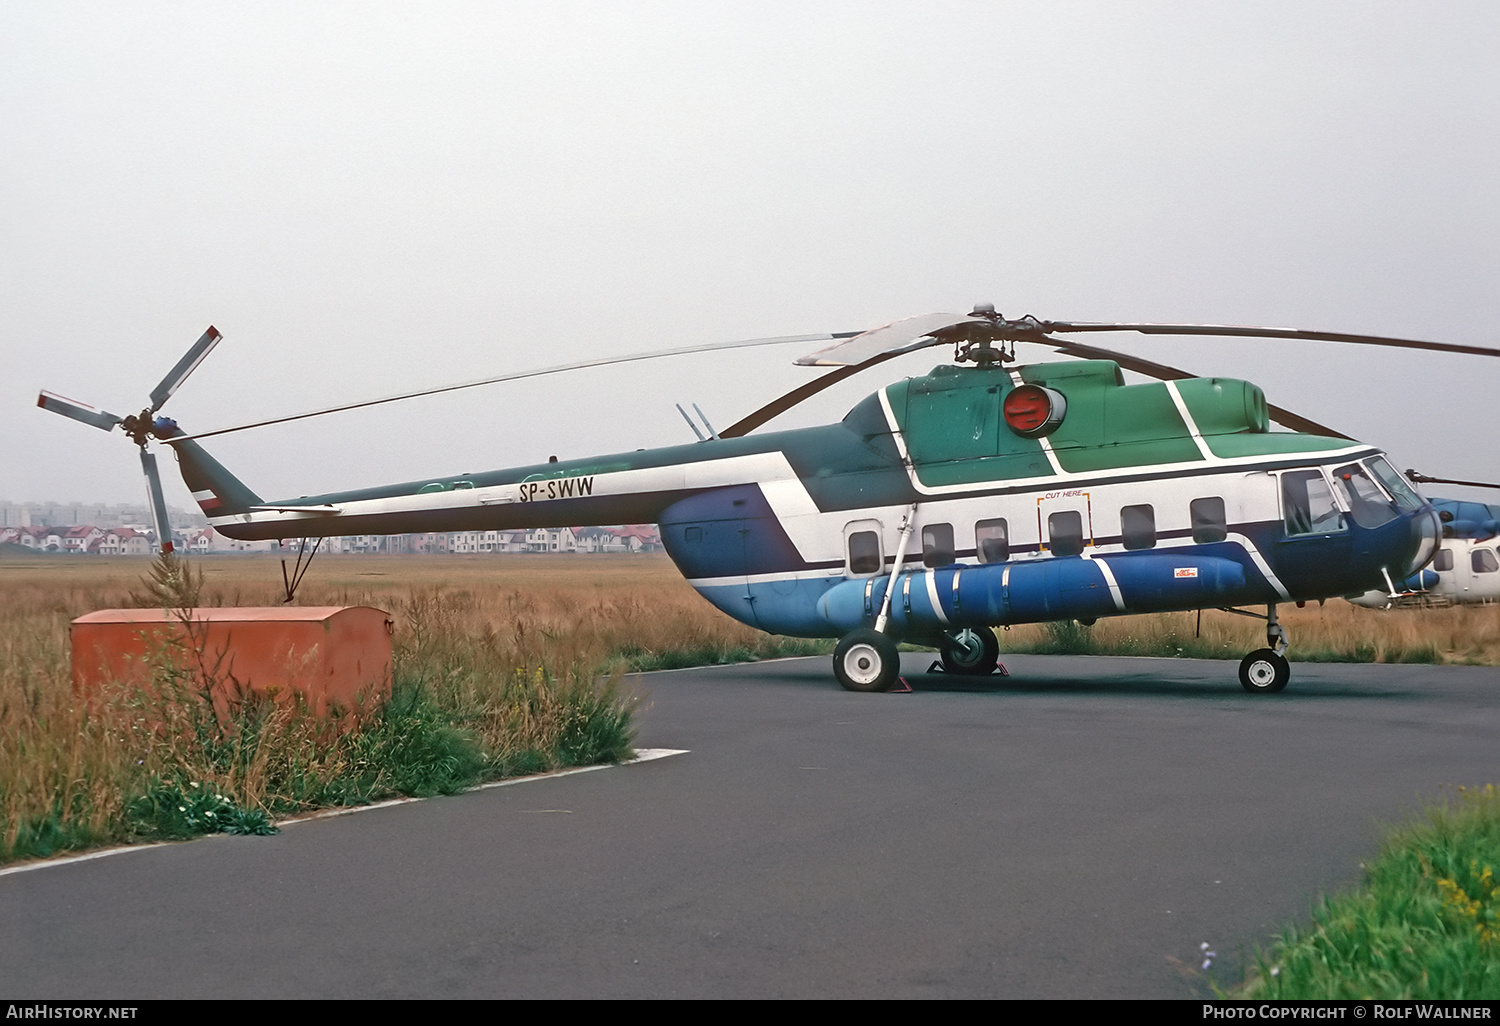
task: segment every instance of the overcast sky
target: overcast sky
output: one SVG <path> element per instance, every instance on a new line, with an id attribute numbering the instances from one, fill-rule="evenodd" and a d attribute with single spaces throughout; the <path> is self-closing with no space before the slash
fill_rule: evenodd
<path id="1" fill-rule="evenodd" d="M 1269 324 L 1500 345 L 1500 4 L 1481 2 L 1033 3 L 323 3 L 6 3 L 0 6 L 0 429 L 0 499 L 128 502 L 144 495 L 131 443 L 36 409 L 39 388 L 129 414 L 210 322 L 226 340 L 164 410 L 192 432 L 402 390 L 617 353 L 757 336 L 869 328 L 898 317 L 992 302 L 1005 314 L 1059 319 Z M 808 346 L 704 356 L 509 384 L 215 439 L 207 447 L 263 497 L 282 497 L 692 440 L 672 403 L 696 402 L 721 427 L 817 372 L 790 365 Z M 1093 338 L 1208 375 L 1248 377 L 1274 402 L 1388 449 L 1402 468 L 1500 482 L 1500 360 L 1288 343 Z M 866 392 L 942 359 L 934 349 L 859 377 L 781 423 L 834 420 Z M 169 503 L 191 505 L 179 478 L 168 472 Z"/>

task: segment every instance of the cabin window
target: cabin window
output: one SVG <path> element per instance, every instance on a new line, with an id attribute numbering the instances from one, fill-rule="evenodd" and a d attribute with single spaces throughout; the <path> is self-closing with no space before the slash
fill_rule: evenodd
<path id="1" fill-rule="evenodd" d="M 1153 548 L 1156 543 L 1156 532 L 1153 507 L 1147 504 L 1122 507 L 1121 512 L 1122 538 L 1124 549 L 1133 550 Z"/>
<path id="2" fill-rule="evenodd" d="M 475 487 L 474 482 L 469 480 L 458 480 L 453 483 L 453 489 L 457 490 L 472 489 Z"/>
<path id="3" fill-rule="evenodd" d="M 1350 516 L 1359 527 L 1368 529 L 1378 527 L 1395 519 L 1398 514 L 1395 508 L 1365 472 L 1363 467 L 1356 463 L 1337 468 L 1333 473 L 1335 484 L 1351 511 Z"/>
<path id="4" fill-rule="evenodd" d="M 419 494 L 425 494 L 446 491 L 445 485 L 437 482 L 424 485 L 419 490 Z"/>
<path id="5" fill-rule="evenodd" d="M 1190 514 L 1192 529 L 1192 536 L 1195 543 L 1211 543 L 1223 541 L 1227 536 L 1227 521 L 1224 500 L 1217 496 L 1195 499 L 1190 504 Z"/>
<path id="6" fill-rule="evenodd" d="M 1482 548 L 1476 548 L 1471 553 L 1471 565 L 1474 573 L 1489 573 L 1500 571 L 1500 562 L 1494 550 Z"/>
<path id="7" fill-rule="evenodd" d="M 848 535 L 849 570 L 854 575 L 871 575 L 880 572 L 883 566 L 879 535 L 873 531 L 858 531 Z"/>
<path id="8" fill-rule="evenodd" d="M 1452 550 L 1443 548 L 1436 553 L 1433 560 L 1432 568 L 1437 571 L 1452 571 L 1454 568 L 1454 560 Z"/>
<path id="9" fill-rule="evenodd" d="M 923 565 L 930 568 L 945 566 L 954 562 L 955 558 L 954 532 L 951 524 L 935 524 L 926 526 L 922 530 Z"/>
<path id="10" fill-rule="evenodd" d="M 697 526 L 691 526 L 684 529 L 684 541 L 690 543 L 701 543 L 702 537 L 702 528 Z"/>
<path id="11" fill-rule="evenodd" d="M 1007 561 L 1010 553 L 1007 521 L 1003 518 L 979 521 L 975 526 L 976 544 L 978 558 L 981 563 L 997 563 Z"/>
<path id="12" fill-rule="evenodd" d="M 1315 534 L 1346 530 L 1344 517 L 1335 504 L 1333 494 L 1319 470 L 1288 471 L 1282 477 L 1282 493 L 1285 530 L 1287 535 Z"/>
<path id="13" fill-rule="evenodd" d="M 1055 556 L 1070 556 L 1079 555 L 1083 550 L 1084 546 L 1082 514 L 1074 509 L 1050 514 L 1048 518 L 1048 530 L 1051 550 Z"/>

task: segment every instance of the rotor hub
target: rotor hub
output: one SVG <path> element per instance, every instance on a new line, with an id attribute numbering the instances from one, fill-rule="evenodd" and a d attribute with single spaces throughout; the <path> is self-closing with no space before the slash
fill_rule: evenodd
<path id="1" fill-rule="evenodd" d="M 968 316 L 975 319 L 957 325 L 937 337 L 951 337 L 955 345 L 955 362 L 971 362 L 981 367 L 987 367 L 995 363 L 1007 363 L 1016 360 L 1014 345 L 1016 341 L 1046 341 L 1043 325 L 1030 315 L 1017 320 L 1008 320 L 990 304 L 978 304 Z"/>
<path id="2" fill-rule="evenodd" d="M 127 416 L 120 421 L 121 428 L 137 445 L 143 448 L 147 445 L 154 432 L 153 411 L 148 408 L 142 410 L 139 414 Z"/>

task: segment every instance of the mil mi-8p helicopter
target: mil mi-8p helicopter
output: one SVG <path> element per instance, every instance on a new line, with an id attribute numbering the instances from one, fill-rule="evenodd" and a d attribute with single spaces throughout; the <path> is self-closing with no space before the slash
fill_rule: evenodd
<path id="1" fill-rule="evenodd" d="M 833 673 L 847 690 L 884 692 L 898 677 L 898 641 L 933 644 L 948 673 L 989 674 L 998 666 L 997 625 L 1220 607 L 1266 620 L 1266 646 L 1245 656 L 1238 677 L 1248 692 L 1279 693 L 1291 675 L 1277 605 L 1383 589 L 1389 594 L 1432 559 L 1441 531 L 1435 510 L 1377 449 L 1267 403 L 1261 388 L 1243 380 L 1205 377 L 1055 335 L 1103 331 L 1305 339 L 1500 357 L 1500 349 L 1281 328 L 1011 320 L 982 305 L 967 315 L 930 314 L 865 331 L 729 343 L 620 359 L 785 342 L 833 342 L 796 363 L 838 368 L 695 443 L 269 502 L 250 490 L 197 444 L 199 438 L 368 404 L 357 404 L 193 435 L 156 412 L 220 339 L 211 327 L 152 394 L 152 406 L 124 419 L 45 392 L 38 405 L 108 431 L 119 424 L 139 446 L 161 540 L 170 538 L 150 441 L 174 449 L 185 482 L 214 527 L 229 538 L 249 540 L 656 522 L 669 556 L 701 596 L 736 620 L 776 634 L 836 638 Z M 953 346 L 953 363 L 880 388 L 835 424 L 760 434 L 751 432 L 795 404 L 853 373 L 927 346 Z M 1014 365 L 1016 343 L 1043 344 L 1078 361 Z M 1160 379 L 1127 386 L 1122 368 Z M 489 381 L 616 362 L 606 359 Z"/>

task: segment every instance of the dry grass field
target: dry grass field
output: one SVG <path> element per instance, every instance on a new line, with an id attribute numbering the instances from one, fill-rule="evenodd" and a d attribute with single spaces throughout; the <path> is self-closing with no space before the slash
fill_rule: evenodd
<path id="1" fill-rule="evenodd" d="M 628 747 L 630 717 L 636 710 L 621 672 L 831 651 L 831 644 L 772 637 L 731 621 L 697 596 L 663 555 L 409 557 L 318 556 L 297 597 L 301 605 L 372 605 L 395 614 L 397 679 L 415 689 L 400 707 L 382 709 L 380 724 L 350 731 L 252 708 L 236 723 L 205 722 L 188 702 L 173 706 L 177 733 L 167 742 L 130 725 L 128 695 L 110 716 L 91 712 L 74 701 L 70 683 L 69 621 L 95 609 L 160 604 L 145 584 L 152 562 L 141 558 L 0 557 L 0 860 L 128 838 L 202 829 L 209 813 L 279 814 L 317 805 L 369 800 L 381 794 L 447 791 L 473 779 L 587 759 L 612 758 Z M 1338 602 L 1283 609 L 1295 659 L 1500 664 L 1500 607 L 1375 612 Z M 1263 643 L 1263 627 L 1251 619 L 1210 611 L 1160 615 L 1104 620 L 1094 627 L 1034 624 L 1001 633 L 1002 651 L 1085 652 L 1237 658 Z M 281 569 L 275 557 L 227 556 L 184 560 L 202 578 L 200 602 L 206 605 L 277 605 L 281 598 Z M 192 822 L 161 825 L 179 812 Z M 601 673 L 616 683 L 597 686 Z"/>
<path id="2" fill-rule="evenodd" d="M 656 665 L 655 658 L 671 661 L 675 652 L 707 663 L 785 653 L 787 645 L 724 617 L 695 594 L 664 554 L 645 555 L 318 557 L 297 593 L 298 605 L 371 605 L 397 614 L 398 633 L 427 629 L 426 619 L 436 616 L 466 628 L 490 629 L 524 666 L 542 662 L 561 669 L 585 662 L 592 668 L 621 656 L 637 665 Z M 39 558 L 0 560 L 0 656 L 0 675 L 11 662 L 10 647 L 17 634 L 32 638 L 32 648 L 66 664 L 67 623 L 73 618 L 96 609 L 152 604 L 142 585 L 150 560 L 135 558 Z M 260 556 L 193 557 L 188 562 L 203 573 L 205 605 L 279 605 L 283 599 L 279 559 Z"/>
<path id="3" fill-rule="evenodd" d="M 367 604 L 400 614 L 398 630 L 413 630 L 413 613 L 440 608 L 472 627 L 488 627 L 527 663 L 600 665 L 619 658 L 632 668 L 756 658 L 823 649 L 775 639 L 724 617 L 695 594 L 664 555 L 363 556 L 319 556 L 298 594 L 300 605 Z M 20 665 L 66 673 L 67 622 L 94 609 L 150 604 L 142 583 L 150 562 L 139 558 L 35 558 L 0 559 L 0 680 L 8 687 Z M 1500 606 L 1377 611 L 1334 601 L 1301 609 L 1282 605 L 1280 613 L 1291 634 L 1293 659 L 1445 662 L 1500 665 Z M 1042 650 L 1081 635 L 1102 651 L 1237 657 L 1262 643 L 1263 628 L 1254 620 L 1207 610 L 1200 627 L 1194 612 L 1105 619 L 1088 631 L 1055 631 L 1044 625 L 1021 626 L 1002 633 L 1002 651 Z M 204 577 L 203 602 L 212 605 L 278 605 L 282 590 L 279 560 L 261 556 L 222 556 L 190 559 Z"/>

